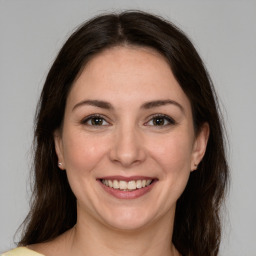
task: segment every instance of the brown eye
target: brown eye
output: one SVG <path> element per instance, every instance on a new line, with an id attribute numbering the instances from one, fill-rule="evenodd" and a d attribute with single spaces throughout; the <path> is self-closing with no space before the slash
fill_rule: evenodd
<path id="1" fill-rule="evenodd" d="M 88 117 L 84 120 L 83 119 L 82 124 L 90 126 L 106 126 L 110 124 L 102 117 L 100 116 L 90 116 Z"/>
<path id="2" fill-rule="evenodd" d="M 93 117 L 95 118 L 91 118 L 91 125 L 95 125 L 98 126 L 102 125 L 104 120 L 102 118 L 98 117 Z"/>
<path id="3" fill-rule="evenodd" d="M 165 124 L 165 118 L 161 117 L 155 117 L 157 118 L 153 118 L 153 125 L 157 126 L 161 126 Z"/>
<path id="4" fill-rule="evenodd" d="M 155 126 L 162 127 L 160 126 L 164 127 L 170 125 L 175 125 L 176 123 L 171 117 L 164 115 L 156 115 L 152 117 L 145 125 L 150 126 Z"/>

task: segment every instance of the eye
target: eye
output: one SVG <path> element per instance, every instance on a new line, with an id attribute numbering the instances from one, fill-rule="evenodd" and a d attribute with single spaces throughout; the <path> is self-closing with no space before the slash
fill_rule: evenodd
<path id="1" fill-rule="evenodd" d="M 166 115 L 160 114 L 156 114 L 158 115 L 154 115 L 149 121 L 144 124 L 147 126 L 157 126 L 161 127 L 165 126 L 172 125 L 176 124 L 175 120 L 172 118 Z"/>
<path id="2" fill-rule="evenodd" d="M 104 119 L 105 118 L 99 115 L 92 115 L 88 117 L 86 117 L 83 121 L 82 119 L 82 124 L 90 126 L 104 126 L 111 125 Z"/>

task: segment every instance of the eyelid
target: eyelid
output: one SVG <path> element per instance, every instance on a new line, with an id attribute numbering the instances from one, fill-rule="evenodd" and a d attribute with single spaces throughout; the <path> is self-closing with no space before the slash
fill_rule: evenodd
<path id="1" fill-rule="evenodd" d="M 161 128 L 171 125 L 174 125 L 178 123 L 173 119 L 173 118 L 168 115 L 164 114 L 162 114 L 158 113 L 160 114 L 155 114 L 150 116 L 148 119 L 148 121 L 143 124 L 147 126 L 152 126 L 156 127 Z M 156 126 L 158 125 L 149 125 L 147 124 L 155 118 L 163 118 L 168 121 L 168 124 L 162 125 Z"/>
<path id="2" fill-rule="evenodd" d="M 110 122 L 105 119 L 107 119 L 104 115 L 100 114 L 92 114 L 88 116 L 87 116 L 81 120 L 81 124 L 89 126 L 97 127 L 104 126 L 108 126 L 112 124 Z M 94 118 L 98 118 L 102 119 L 109 124 L 105 125 L 107 124 L 103 125 L 94 125 L 88 124 L 88 120 L 89 121 Z"/>
<path id="3" fill-rule="evenodd" d="M 158 114 L 154 114 L 148 117 L 146 122 L 142 125 L 149 126 L 151 126 L 159 128 L 164 128 L 164 127 L 177 124 L 177 122 L 171 117 L 169 115 L 157 113 Z M 98 128 L 104 126 L 108 126 L 112 125 L 112 124 L 105 115 L 96 113 L 94 114 L 89 115 L 82 119 L 80 123 L 84 125 L 91 126 L 95 128 Z M 157 125 L 149 124 L 149 122 L 153 121 L 154 118 L 162 118 L 169 123 L 161 125 Z M 93 119 L 94 118 L 99 118 L 108 124 L 95 125 L 89 124 L 88 123 L 89 121 Z"/>

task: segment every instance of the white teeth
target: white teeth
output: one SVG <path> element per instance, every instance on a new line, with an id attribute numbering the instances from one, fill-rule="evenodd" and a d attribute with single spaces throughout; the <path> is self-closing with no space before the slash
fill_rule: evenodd
<path id="1" fill-rule="evenodd" d="M 136 189 L 136 181 L 129 181 L 128 184 L 128 188 L 129 190 L 133 190 Z"/>
<path id="2" fill-rule="evenodd" d="M 122 190 L 126 190 L 128 186 L 129 187 L 128 185 L 127 187 L 127 182 L 123 181 L 120 181 L 119 184 L 119 188 Z"/>
<path id="3" fill-rule="evenodd" d="M 112 180 L 108 180 L 108 186 L 112 188 L 113 187 L 113 183 Z"/>
<path id="4" fill-rule="evenodd" d="M 116 180 L 114 180 L 113 183 L 113 188 L 115 189 L 119 189 L 119 182 Z M 104 184 L 104 183 L 103 182 L 103 184 Z"/>
<path id="5" fill-rule="evenodd" d="M 101 180 L 103 184 L 107 186 L 112 188 L 126 191 L 129 190 L 129 191 L 138 189 L 143 188 L 151 184 L 152 180 L 136 180 L 138 181 L 132 180 L 127 182 L 122 180 L 118 181 L 119 180 L 108 180 L 102 179 L 104 180 Z"/>
<path id="6" fill-rule="evenodd" d="M 141 180 L 137 180 L 137 186 L 135 187 L 139 188 L 142 188 L 142 184 Z"/>

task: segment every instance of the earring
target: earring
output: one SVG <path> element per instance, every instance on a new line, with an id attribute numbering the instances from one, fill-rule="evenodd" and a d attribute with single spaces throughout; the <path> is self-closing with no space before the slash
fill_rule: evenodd
<path id="1" fill-rule="evenodd" d="M 58 162 L 58 166 L 61 167 L 62 165 L 62 163 L 60 162 Z"/>
<path id="2" fill-rule="evenodd" d="M 195 169 L 193 170 L 197 170 L 198 164 L 194 163 L 194 167 Z"/>

